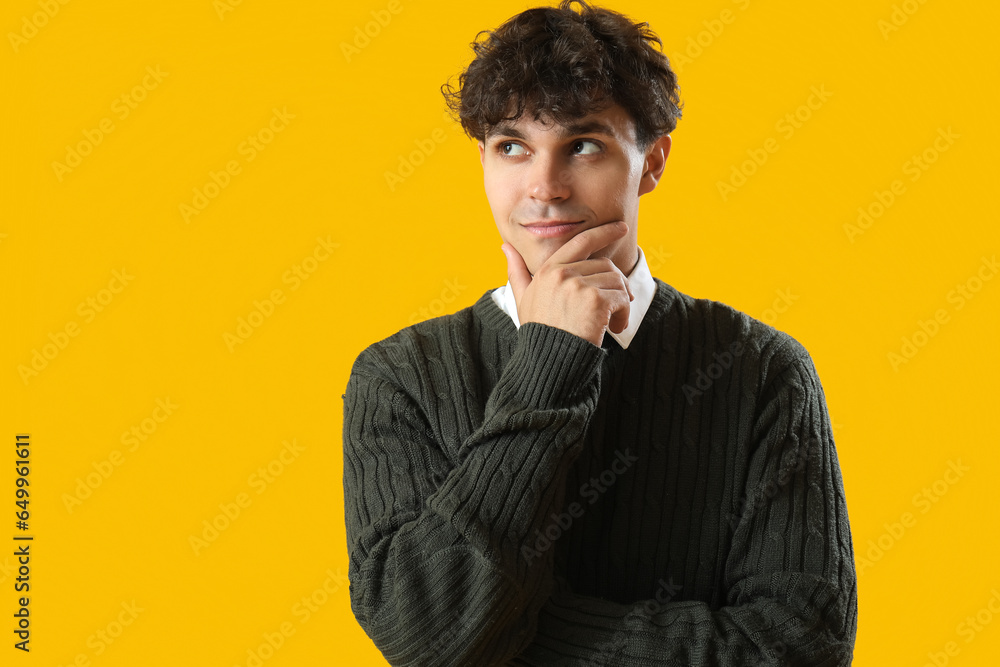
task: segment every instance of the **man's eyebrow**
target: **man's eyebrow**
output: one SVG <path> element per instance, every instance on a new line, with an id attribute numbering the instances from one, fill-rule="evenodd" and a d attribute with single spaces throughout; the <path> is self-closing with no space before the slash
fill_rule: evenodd
<path id="1" fill-rule="evenodd" d="M 487 134 L 486 138 L 489 139 L 497 136 L 510 137 L 518 139 L 526 140 L 526 136 L 512 125 L 509 123 L 501 123 L 492 128 Z"/>
<path id="2" fill-rule="evenodd" d="M 560 126 L 560 134 L 564 136 L 569 136 L 587 134 L 601 134 L 609 136 L 616 136 L 616 134 L 610 125 L 598 120 L 592 120 L 590 121 L 573 123 L 566 126 Z"/>
<path id="3" fill-rule="evenodd" d="M 567 125 L 560 125 L 557 131 L 561 137 L 566 137 L 589 134 L 601 134 L 612 137 L 617 136 L 611 126 L 606 123 L 596 120 L 576 122 Z M 501 123 L 490 130 L 487 135 L 487 139 L 499 136 L 527 140 L 525 134 L 509 123 Z"/>

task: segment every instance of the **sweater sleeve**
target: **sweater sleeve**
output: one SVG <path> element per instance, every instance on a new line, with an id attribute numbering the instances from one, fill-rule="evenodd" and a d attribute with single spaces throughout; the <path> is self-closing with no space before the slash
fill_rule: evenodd
<path id="1" fill-rule="evenodd" d="M 529 564 L 519 549 L 563 500 L 565 471 L 576 457 L 599 394 L 601 349 L 562 330 L 530 322 L 519 329 L 516 346 L 486 404 L 483 423 L 461 444 L 458 460 L 445 454 L 415 396 L 430 395 L 429 400 L 457 400 L 428 392 L 416 373 L 407 375 L 398 368 L 413 351 L 413 344 L 397 339 L 381 343 L 380 352 L 366 351 L 356 362 L 345 393 L 344 440 L 344 482 L 351 604 L 357 620 L 392 665 L 502 665 L 526 647 L 534 634 L 538 612 L 551 591 L 552 562 L 548 553 Z M 404 346 L 389 353 L 391 345 Z"/>
<path id="2" fill-rule="evenodd" d="M 577 595 L 563 581 L 541 610 L 535 641 L 515 661 L 521 665 L 710 666 L 783 665 L 838 666 L 851 664 L 857 617 L 856 577 L 843 486 L 823 392 L 810 359 L 803 349 L 796 363 L 780 374 L 765 392 L 753 429 L 744 501 L 730 523 L 732 538 L 724 571 L 725 605 L 714 609 L 704 602 L 671 600 L 676 593 L 665 572 L 655 599 L 623 604 Z"/>

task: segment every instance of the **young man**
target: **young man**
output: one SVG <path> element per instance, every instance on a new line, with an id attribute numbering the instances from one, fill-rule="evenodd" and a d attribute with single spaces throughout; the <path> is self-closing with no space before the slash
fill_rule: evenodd
<path id="1" fill-rule="evenodd" d="M 509 282 L 458 313 L 418 324 L 366 349 L 355 363 L 344 399 L 345 488 L 352 608 L 363 628 L 393 665 L 850 665 L 856 629 L 856 575 L 842 483 L 822 388 L 808 353 L 794 339 L 718 302 L 691 298 L 652 277 L 637 243 L 638 199 L 657 187 L 680 113 L 675 78 L 648 27 L 611 11 L 566 3 L 522 12 L 473 46 L 477 56 L 446 96 L 479 149 L 486 192 L 507 256 Z"/>

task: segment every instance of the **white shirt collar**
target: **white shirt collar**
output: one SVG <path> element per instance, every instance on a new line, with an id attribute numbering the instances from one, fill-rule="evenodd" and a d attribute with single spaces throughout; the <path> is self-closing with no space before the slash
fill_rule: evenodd
<path id="1" fill-rule="evenodd" d="M 656 291 L 656 286 L 641 248 L 638 248 L 638 260 L 631 273 L 627 276 L 634 298 L 630 305 L 628 327 L 621 333 L 606 332 L 620 344 L 623 349 L 627 349 L 651 304 Z M 506 285 L 495 290 L 491 294 L 492 299 L 501 309 L 510 316 L 516 328 L 520 327 L 513 291 L 509 282 Z"/>

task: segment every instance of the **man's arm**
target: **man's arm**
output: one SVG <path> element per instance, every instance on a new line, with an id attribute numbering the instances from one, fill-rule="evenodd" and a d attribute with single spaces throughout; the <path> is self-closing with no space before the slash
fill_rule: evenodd
<path id="1" fill-rule="evenodd" d="M 405 332 L 362 354 L 354 368 L 345 394 L 344 481 L 352 607 L 361 625 L 393 665 L 500 665 L 524 648 L 534 634 L 535 619 L 551 588 L 551 553 L 534 560 L 529 567 L 519 550 L 542 527 L 548 514 L 562 505 L 565 472 L 579 452 L 583 435 L 597 401 L 602 350 L 564 331 L 534 323 L 521 326 L 515 350 L 487 401 L 483 423 L 461 446 L 458 462 L 450 459 L 432 436 L 433 429 L 415 397 L 437 390 L 415 369 L 427 364 L 423 349 Z M 460 403 L 464 388 L 443 397 L 431 394 L 438 427 L 449 412 L 468 409 Z M 474 388 L 475 377 L 453 377 L 448 382 Z"/>
<path id="2" fill-rule="evenodd" d="M 802 349 L 798 359 L 771 382 L 758 413 L 751 440 L 755 446 L 746 487 L 746 503 L 731 522 L 732 544 L 725 566 L 726 606 L 715 611 L 703 602 L 670 600 L 671 590 L 653 599 L 627 605 L 575 594 L 563 583 L 543 607 L 534 643 L 517 659 L 516 664 L 545 665 L 557 664 L 637 666 L 849 665 L 852 658 L 857 612 L 856 577 L 843 486 L 822 389 L 809 356 Z"/>

